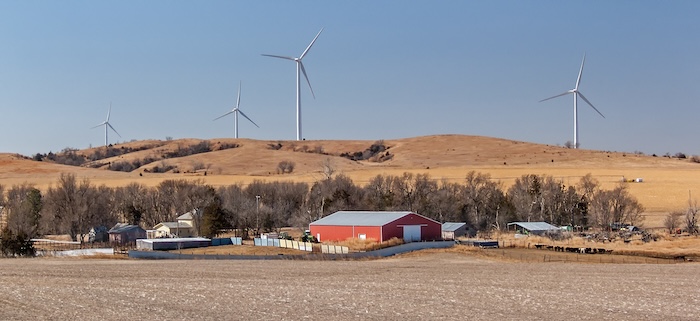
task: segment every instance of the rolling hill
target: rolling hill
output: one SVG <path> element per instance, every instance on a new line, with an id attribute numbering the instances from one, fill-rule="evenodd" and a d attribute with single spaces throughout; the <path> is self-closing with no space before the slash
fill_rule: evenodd
<path id="1" fill-rule="evenodd" d="M 405 172 L 426 173 L 438 180 L 461 181 L 470 170 L 487 173 L 507 187 L 518 177 L 525 174 L 545 174 L 559 178 L 567 185 L 576 184 L 581 177 L 590 173 L 599 180 L 604 188 L 610 188 L 625 178 L 642 178 L 644 183 L 627 183 L 631 194 L 637 197 L 648 210 L 649 221 L 657 222 L 669 211 L 685 208 L 690 192 L 700 194 L 700 165 L 689 160 L 628 153 L 575 149 L 479 136 L 453 135 L 437 135 L 382 141 L 317 140 L 313 141 L 265 141 L 246 139 L 183 139 L 166 141 L 152 140 L 130 142 L 113 146 L 111 152 L 119 155 L 86 162 L 81 166 L 62 165 L 46 160 L 36 161 L 18 155 L 0 154 L 0 184 L 7 185 L 30 183 L 42 189 L 51 185 L 62 172 L 74 173 L 77 177 L 90 179 L 95 185 L 122 186 L 135 181 L 152 187 L 167 179 L 201 179 L 212 185 L 246 184 L 254 180 L 278 180 L 312 182 L 323 178 L 322 167 L 328 163 L 337 172 L 348 176 L 362 185 L 377 174 L 400 175 Z M 89 157 L 106 151 L 105 147 L 74 151 L 81 157 Z M 278 165 L 284 161 L 295 164 L 292 173 L 278 173 Z M 120 164 L 138 165 L 130 172 L 108 170 Z M 187 154 L 194 150 L 207 152 Z M 166 173 L 153 173 L 165 169 Z"/>

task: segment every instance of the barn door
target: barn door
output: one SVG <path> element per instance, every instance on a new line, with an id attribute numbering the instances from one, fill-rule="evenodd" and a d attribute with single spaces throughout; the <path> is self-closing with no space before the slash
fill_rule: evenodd
<path id="1" fill-rule="evenodd" d="M 407 226 L 403 226 L 403 236 L 404 242 L 408 242 L 421 241 L 421 226 L 419 225 L 405 225 Z"/>

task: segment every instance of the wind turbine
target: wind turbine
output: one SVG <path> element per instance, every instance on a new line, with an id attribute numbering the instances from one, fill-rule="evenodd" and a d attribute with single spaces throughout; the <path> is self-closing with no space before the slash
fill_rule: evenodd
<path id="1" fill-rule="evenodd" d="M 108 111 L 107 117 L 105 121 L 91 128 L 92 129 L 105 125 L 105 147 L 108 146 L 108 128 L 111 128 L 120 138 L 121 136 L 114 128 L 109 122 L 109 120 L 111 112 L 111 101 L 110 104 Z"/>
<path id="2" fill-rule="evenodd" d="M 584 53 L 582 62 L 576 83 L 574 89 L 569 90 L 561 94 L 544 99 L 539 101 L 541 102 L 562 96 L 569 94 L 573 94 L 574 99 L 573 103 L 574 131 L 574 135 L 573 148 L 579 148 L 578 131 L 577 104 L 577 100 L 579 96 L 591 107 L 599 114 L 604 118 L 606 117 L 595 107 L 592 104 L 579 90 L 579 86 L 585 61 L 585 53 Z"/>
<path id="3" fill-rule="evenodd" d="M 240 110 L 240 101 L 241 83 L 239 83 L 238 95 L 237 98 L 236 107 L 234 108 L 230 111 L 214 119 L 214 121 L 224 117 L 232 113 L 234 114 L 234 122 L 235 134 L 235 138 L 239 138 L 238 131 L 238 115 L 239 113 L 247 119 L 257 127 L 259 128 L 259 126 Z"/>
<path id="4" fill-rule="evenodd" d="M 299 57 L 280 56 L 276 55 L 262 54 L 264 56 L 272 57 L 290 60 L 295 61 L 297 66 L 296 75 L 296 109 L 297 131 L 297 140 L 302 140 L 301 119 L 301 91 L 300 74 L 303 73 L 313 97 L 315 100 L 315 95 L 311 86 L 303 64 L 302 60 L 308 52 L 319 36 L 323 30 L 323 27 L 321 29 L 308 46 L 302 53 Z"/>

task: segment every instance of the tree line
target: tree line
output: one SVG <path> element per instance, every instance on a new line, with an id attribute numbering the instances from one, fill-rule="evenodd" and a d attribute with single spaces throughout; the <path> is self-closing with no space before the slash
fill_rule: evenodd
<path id="1" fill-rule="evenodd" d="M 214 188 L 200 180 L 165 180 L 153 188 L 135 182 L 123 187 L 96 186 L 88 179 L 78 179 L 74 174 L 62 174 L 54 184 L 43 192 L 28 184 L 15 185 L 7 188 L 0 186 L 0 203 L 7 216 L 6 230 L 14 235 L 33 237 L 49 234 L 68 234 L 75 240 L 82 240 L 92 227 L 101 226 L 110 227 L 119 222 L 135 224 L 149 230 L 160 222 L 173 221 L 182 214 L 195 209 L 195 227 L 201 236 L 213 236 L 223 229 L 237 229 L 244 236 L 291 226 L 305 228 L 310 222 L 340 210 L 412 211 L 441 222 L 453 221 L 466 222 L 473 231 L 503 230 L 510 221 L 544 221 L 555 224 L 608 229 L 613 223 L 622 222 L 634 225 L 641 224 L 644 208 L 627 190 L 623 183 L 609 190 L 601 188 L 600 183 L 589 174 L 581 178 L 576 185 L 566 186 L 562 181 L 548 175 L 524 175 L 516 179 L 513 185 L 506 189 L 489 175 L 472 171 L 467 174 L 462 182 L 457 183 L 433 179 L 427 174 L 377 175 L 363 186 L 355 184 L 348 176 L 331 172 L 325 178 L 312 184 L 289 182 L 273 182 L 255 181 L 245 186 L 238 184 Z"/>

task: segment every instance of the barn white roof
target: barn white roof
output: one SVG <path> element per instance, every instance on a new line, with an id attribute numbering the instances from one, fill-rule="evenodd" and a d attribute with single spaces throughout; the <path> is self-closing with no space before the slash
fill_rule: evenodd
<path id="1" fill-rule="evenodd" d="M 319 225 L 323 226 L 325 225 L 348 226 L 382 226 L 394 221 L 407 215 L 416 213 L 405 211 L 339 211 L 311 223 L 309 225 Z"/>

